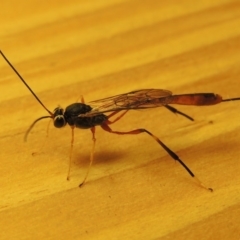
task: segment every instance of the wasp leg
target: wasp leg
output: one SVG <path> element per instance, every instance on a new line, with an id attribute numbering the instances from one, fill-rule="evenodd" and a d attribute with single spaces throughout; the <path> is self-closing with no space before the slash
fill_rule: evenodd
<path id="1" fill-rule="evenodd" d="M 101 126 L 104 130 L 109 132 L 112 133 L 121 135 L 132 134 L 137 134 L 144 133 L 144 132 L 151 136 L 154 139 L 172 158 L 180 163 L 190 175 L 192 177 L 197 181 L 199 185 L 200 185 L 204 188 L 210 191 L 214 191 L 212 189 L 205 186 L 194 174 L 187 166 L 179 157 L 176 153 L 175 153 L 169 148 L 157 137 L 147 130 L 145 129 L 136 129 L 131 131 L 123 132 L 118 131 L 114 131 L 110 128 L 106 122 L 101 125 Z"/>
<path id="2" fill-rule="evenodd" d="M 88 169 L 84 178 L 82 182 L 79 186 L 80 187 L 82 187 L 86 180 L 89 174 L 93 161 L 94 157 L 95 145 L 96 141 L 95 134 L 95 127 L 92 127 L 91 129 L 92 135 L 93 145 L 92 150 L 90 156 L 90 160 L 89 164 Z"/>
<path id="3" fill-rule="evenodd" d="M 72 126 L 71 129 L 72 129 L 72 133 L 71 144 L 69 158 L 69 165 L 67 175 L 67 180 L 71 179 L 70 178 L 70 172 L 72 161 L 72 154 L 73 150 L 74 138 L 74 128 L 76 127 Z"/>
<path id="4" fill-rule="evenodd" d="M 165 107 L 170 111 L 176 114 L 182 115 L 183 116 L 192 121 L 194 121 L 194 119 L 186 114 L 179 111 L 175 108 L 171 106 L 167 105 L 163 106 Z"/>

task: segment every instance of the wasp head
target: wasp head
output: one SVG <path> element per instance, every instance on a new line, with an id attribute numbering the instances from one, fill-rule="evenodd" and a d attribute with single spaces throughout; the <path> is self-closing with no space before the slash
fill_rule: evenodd
<path id="1" fill-rule="evenodd" d="M 54 126 L 57 128 L 61 128 L 65 126 L 66 124 L 66 120 L 64 114 L 64 109 L 60 107 L 56 107 L 58 108 L 55 108 L 53 114 L 53 118 Z"/>

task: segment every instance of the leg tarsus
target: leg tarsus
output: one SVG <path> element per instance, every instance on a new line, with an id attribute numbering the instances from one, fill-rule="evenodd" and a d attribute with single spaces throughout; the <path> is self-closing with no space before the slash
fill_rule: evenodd
<path id="1" fill-rule="evenodd" d="M 207 190 L 211 192 L 213 192 L 213 189 L 205 186 L 196 176 L 194 176 L 194 180 L 202 187 Z"/>

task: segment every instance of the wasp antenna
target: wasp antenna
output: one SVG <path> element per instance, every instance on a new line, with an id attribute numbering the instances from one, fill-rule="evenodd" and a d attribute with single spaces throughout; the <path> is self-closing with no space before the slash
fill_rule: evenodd
<path id="1" fill-rule="evenodd" d="M 7 58 L 0 49 L 0 53 L 2 56 L 12 69 L 17 75 L 20 79 L 25 85 L 33 95 L 36 99 L 43 107 L 51 116 L 53 115 L 51 111 L 49 111 L 37 96 L 32 90 L 29 86 L 25 81 L 23 78 L 15 68 L 10 62 Z"/>
<path id="2" fill-rule="evenodd" d="M 46 118 L 51 118 L 51 116 L 44 116 L 42 117 L 41 117 L 35 120 L 28 129 L 25 134 L 24 139 L 25 143 L 27 140 L 27 138 L 30 132 L 38 121 L 39 121 Z"/>

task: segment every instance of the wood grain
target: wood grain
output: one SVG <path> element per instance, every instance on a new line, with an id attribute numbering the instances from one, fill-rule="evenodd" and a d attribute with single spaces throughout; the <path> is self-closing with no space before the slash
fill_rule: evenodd
<path id="1" fill-rule="evenodd" d="M 240 217 L 240 124 L 240 102 L 229 102 L 207 107 L 175 106 L 195 119 L 192 123 L 180 116 L 176 116 L 162 108 L 130 112 L 120 121 L 113 125 L 114 130 L 125 131 L 138 128 L 146 128 L 157 136 L 180 156 L 204 184 L 214 189 L 213 194 L 198 186 L 181 166 L 173 161 L 149 136 L 142 134 L 135 136 L 114 136 L 98 128 L 96 133 L 97 143 L 95 158 L 87 183 L 83 188 L 77 188 L 87 170 L 92 143 L 90 130 L 76 130 L 71 181 L 66 181 L 71 135 L 69 127 L 60 130 L 50 126 L 48 138 L 46 132 L 48 121 L 39 122 L 29 136 L 27 144 L 23 140 L 24 133 L 33 120 L 47 114 L 2 58 L 0 64 L 0 126 L 0 195 L 0 239 L 240 239 L 240 229 L 238 221 Z M 88 101 L 143 88 L 158 88 L 167 89 L 177 94 L 200 92 L 215 92 L 226 98 L 240 97 L 240 2 L 231 0 L 196 1 L 184 0 L 161 1 L 157 0 L 139 1 L 129 0 L 75 1 L 22 1 L 10 0 L 1 4 L 0 48 L 50 111 L 58 105 L 65 107 L 74 102 L 82 95 Z"/>

